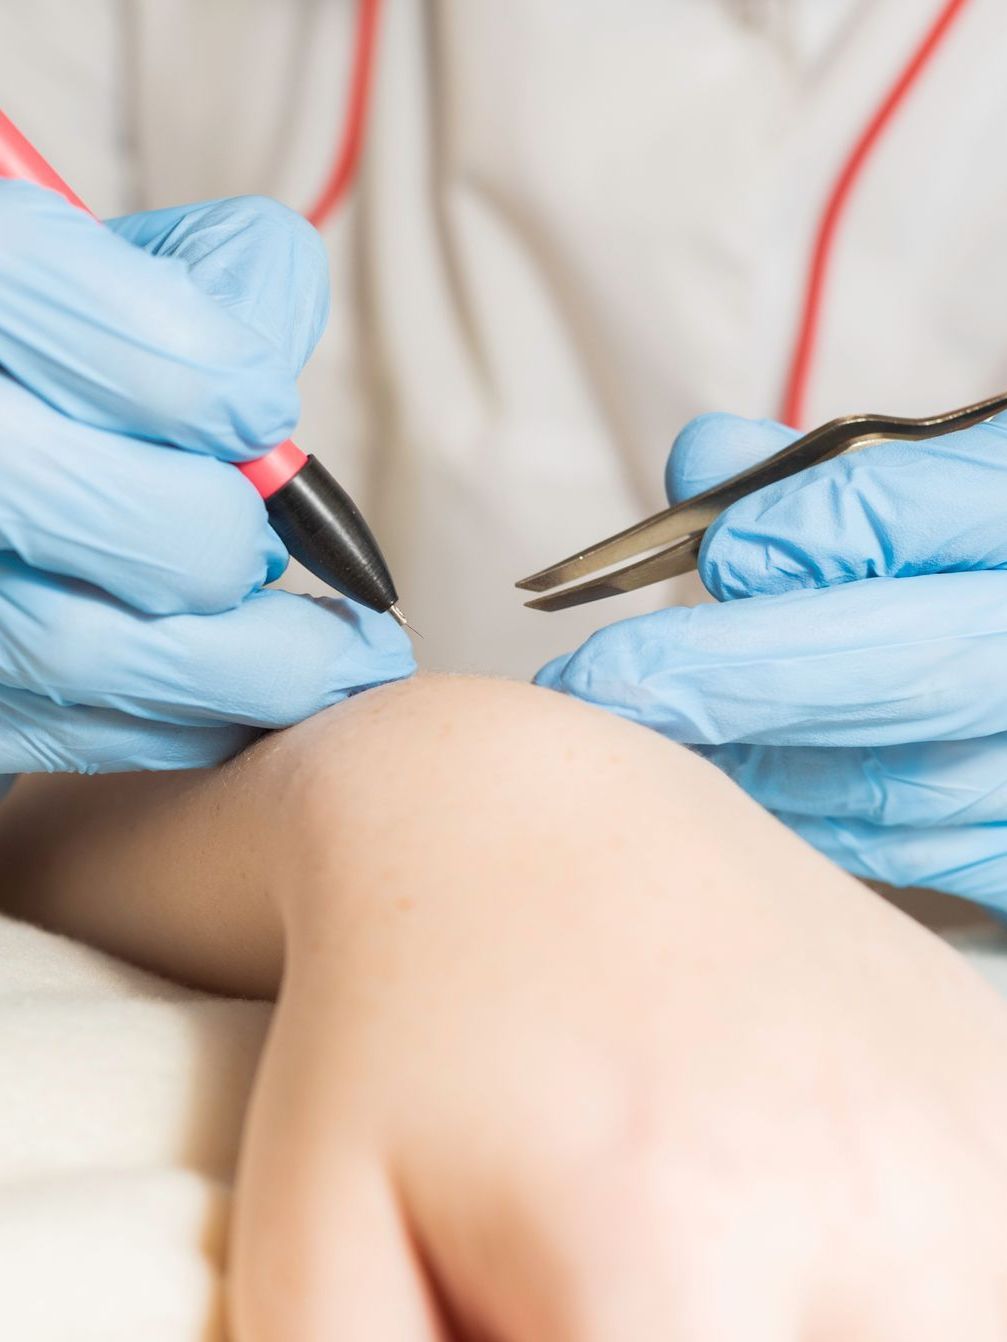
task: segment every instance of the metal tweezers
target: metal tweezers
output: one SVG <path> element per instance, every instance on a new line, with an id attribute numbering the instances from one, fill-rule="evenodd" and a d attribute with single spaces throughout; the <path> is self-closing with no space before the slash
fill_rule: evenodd
<path id="1" fill-rule="evenodd" d="M 1007 410 L 1007 393 L 965 408 L 929 418 L 913 419 L 860 414 L 836 419 L 812 431 L 759 464 L 719 484 L 516 583 L 521 590 L 549 593 L 526 603 L 532 609 L 556 611 L 619 595 L 686 572 L 695 567 L 704 532 L 719 514 L 738 499 L 817 464 L 882 440 L 923 441 L 976 425 Z M 642 554 L 647 556 L 610 572 L 602 572 L 620 562 Z M 574 581 L 593 574 L 602 574 L 582 583 Z M 567 583 L 560 592 L 548 592 Z"/>

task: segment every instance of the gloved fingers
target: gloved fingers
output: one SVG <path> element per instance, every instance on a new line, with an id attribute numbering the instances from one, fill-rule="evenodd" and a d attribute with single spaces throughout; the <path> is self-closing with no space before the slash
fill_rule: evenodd
<path id="1" fill-rule="evenodd" d="M 64 413 L 91 425 L 236 461 L 246 460 L 287 437 L 298 419 L 299 401 L 290 362 L 273 344 L 199 288 L 183 259 L 148 255 L 51 192 L 24 182 L 0 181 L 0 364 L 16 379 Z"/>
<path id="2" fill-rule="evenodd" d="M 556 659 L 540 672 L 536 682 L 612 710 L 687 744 L 715 745 L 730 742 L 803 746 L 878 746 L 944 739 L 965 740 L 1007 731 L 1007 616 L 1007 573 L 981 572 L 859 582 L 819 591 L 801 590 L 743 601 L 670 609 L 603 628 L 570 656 Z"/>
<path id="3" fill-rule="evenodd" d="M 57 704 L 82 704 L 116 710 L 130 717 L 188 725 L 229 721 L 262 728 L 287 726 L 308 717 L 359 689 L 408 676 L 415 669 L 408 640 L 389 615 L 378 615 L 347 602 L 309 599 L 278 591 L 256 592 L 235 608 L 210 616 L 186 614 L 157 617 L 141 616 L 101 592 L 38 572 L 8 555 L 0 558 L 0 684 L 48 697 Z"/>
<path id="4" fill-rule="evenodd" d="M 700 748 L 700 752 L 767 809 L 843 821 L 857 818 L 879 826 L 931 827 L 1007 821 L 1007 733 L 974 740 L 925 742 L 881 747 L 857 747 L 845 749 L 731 744 Z"/>
<path id="5" fill-rule="evenodd" d="M 943 827 L 881 826 L 858 820 L 838 820 L 780 812 L 777 817 L 803 839 L 846 870 L 859 877 L 899 887 L 921 886 L 968 898 L 997 911 L 1007 911 L 1007 822 Z"/>
<path id="6" fill-rule="evenodd" d="M 1007 463 L 1007 420 L 1000 420 L 922 443 L 889 442 L 877 444 L 805 471 L 736 502 L 708 530 L 699 559 L 700 574 L 709 591 L 720 600 L 781 591 L 800 587 L 823 587 L 876 576 L 897 577 L 931 573 L 1007 567 L 1007 538 L 1002 523 Z"/>
<path id="7" fill-rule="evenodd" d="M 295 375 L 301 370 L 321 336 L 328 314 L 330 296 L 327 253 L 320 235 L 300 214 L 267 197 L 248 196 L 133 214 L 108 221 L 108 225 L 116 234 L 154 256 L 178 258 L 186 264 L 190 277 L 201 290 L 274 346 Z"/>
<path id="8" fill-rule="evenodd" d="M 665 485 L 669 502 L 675 504 L 702 492 L 755 465 L 795 441 L 801 436 L 799 432 L 772 420 L 751 420 L 728 414 L 713 413 L 699 416 L 685 425 L 674 442 L 666 464 Z"/>
<path id="9" fill-rule="evenodd" d="M 30 566 L 92 583 L 141 611 L 158 614 L 187 611 L 205 613 L 234 606 L 257 587 L 280 576 L 286 564 L 286 550 L 271 528 L 261 498 L 234 467 L 195 453 L 166 451 L 135 439 L 89 427 L 63 415 L 0 372 L 0 550 L 13 550 Z"/>
<path id="10" fill-rule="evenodd" d="M 27 691 L 0 687 L 0 769 L 18 773 L 53 772 L 100 773 L 139 770 L 169 770 L 210 767 L 231 758 L 259 735 L 257 729 L 231 723 L 184 726 L 134 718 L 115 710 L 83 706 L 67 706 Z M 0 796 L 7 789 L 0 785 Z"/>

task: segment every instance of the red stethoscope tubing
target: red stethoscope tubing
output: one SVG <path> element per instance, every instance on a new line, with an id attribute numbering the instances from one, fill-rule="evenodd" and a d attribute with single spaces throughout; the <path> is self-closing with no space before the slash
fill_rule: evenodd
<path id="1" fill-rule="evenodd" d="M 375 63 L 376 47 L 382 0 L 358 0 L 354 50 L 342 133 L 327 178 L 313 203 L 304 211 L 305 217 L 320 230 L 331 219 L 353 184 L 359 165 L 366 127 Z"/>
<path id="2" fill-rule="evenodd" d="M 821 326 L 828 277 L 840 226 L 865 168 L 897 113 L 947 39 L 955 23 L 964 13 L 969 0 L 945 0 L 932 25 L 891 88 L 874 111 L 843 165 L 824 207 L 815 237 L 797 334 L 788 370 L 778 419 L 795 428 L 802 428 Z"/>

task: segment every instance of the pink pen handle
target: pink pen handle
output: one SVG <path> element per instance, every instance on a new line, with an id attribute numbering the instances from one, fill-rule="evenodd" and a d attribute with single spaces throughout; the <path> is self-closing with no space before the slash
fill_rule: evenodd
<path id="1" fill-rule="evenodd" d="M 57 192 L 74 206 L 94 216 L 84 203 L 0 110 L 0 178 L 25 181 Z M 308 458 L 291 440 L 286 440 L 261 457 L 237 466 L 263 498 L 267 499 L 291 480 L 307 462 Z"/>

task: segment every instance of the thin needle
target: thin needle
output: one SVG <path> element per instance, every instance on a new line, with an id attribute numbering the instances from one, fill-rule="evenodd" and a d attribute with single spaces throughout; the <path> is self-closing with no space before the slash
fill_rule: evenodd
<path id="1" fill-rule="evenodd" d="M 400 626 L 408 628 L 414 634 L 422 639 L 424 636 L 410 624 L 401 609 L 396 603 L 389 608 L 389 612 Z"/>

